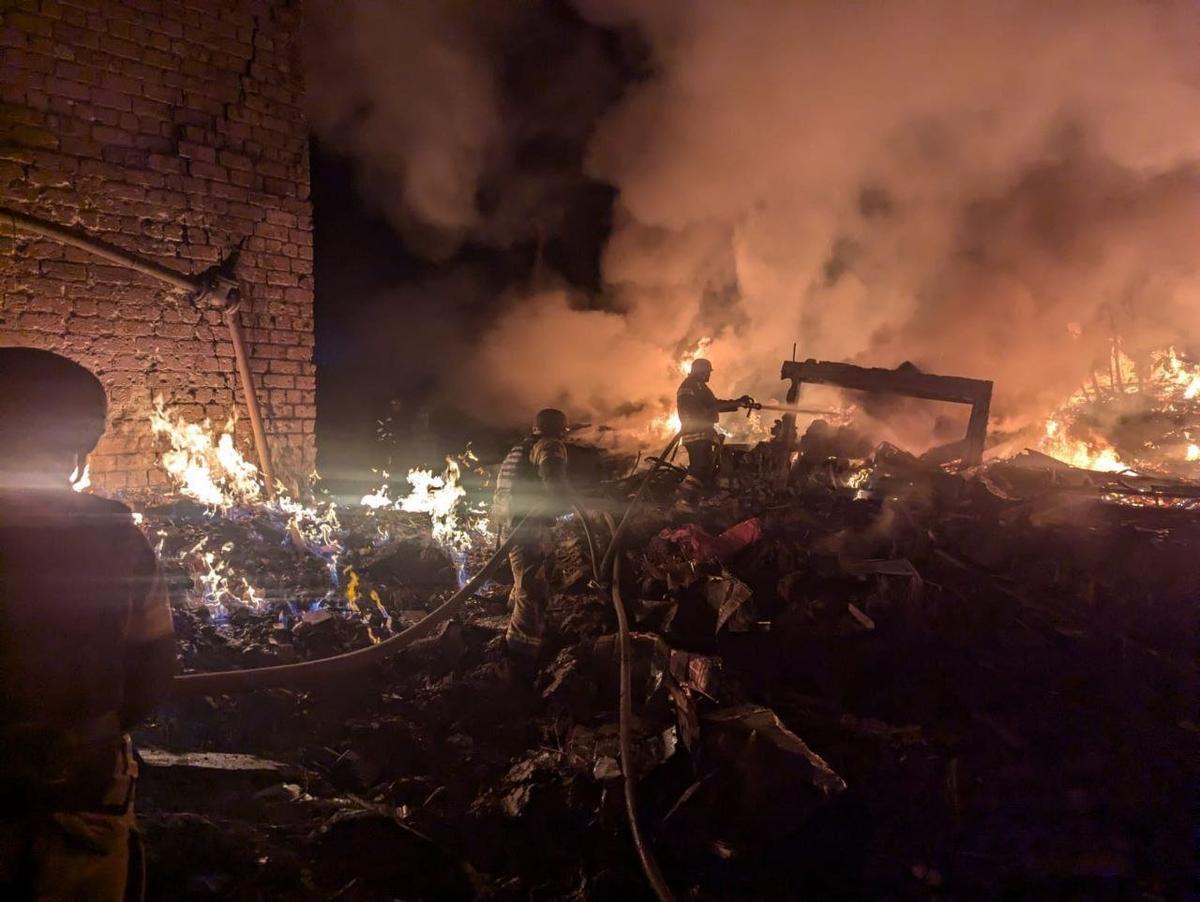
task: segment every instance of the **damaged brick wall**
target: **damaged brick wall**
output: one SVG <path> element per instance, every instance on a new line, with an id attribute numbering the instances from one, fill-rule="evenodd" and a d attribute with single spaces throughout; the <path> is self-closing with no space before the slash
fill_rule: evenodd
<path id="1" fill-rule="evenodd" d="M 11 0 L 0 7 L 0 192 L 4 205 L 78 230 L 191 275 L 233 258 L 244 290 L 243 325 L 277 471 L 297 477 L 314 464 L 315 377 L 313 363 L 312 235 L 306 126 L 301 107 L 303 85 L 298 56 L 300 4 L 295 0 Z M 62 353 L 93 368 L 110 391 L 110 428 L 92 459 L 93 484 L 102 492 L 153 490 L 167 481 L 157 462 L 163 443 L 149 428 L 149 410 L 156 394 L 191 419 L 223 424 L 235 408 L 243 413 L 237 428 L 239 448 L 254 460 L 229 334 L 216 312 L 197 309 L 183 293 L 72 248 L 11 231 L 0 219 L 0 344 L 38 346 Z"/>

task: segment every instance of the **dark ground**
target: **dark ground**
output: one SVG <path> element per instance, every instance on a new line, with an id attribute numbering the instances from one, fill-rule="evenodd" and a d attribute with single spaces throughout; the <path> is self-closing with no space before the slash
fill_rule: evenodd
<path id="1" fill-rule="evenodd" d="M 847 490 L 834 465 L 819 467 L 786 488 L 771 487 L 749 454 L 731 484 L 693 511 L 655 501 L 638 515 L 626 546 L 623 593 L 634 622 L 641 818 L 675 893 L 698 898 L 1185 898 L 1193 888 L 1197 752 L 1195 637 L 1200 521 L 1191 511 L 1107 504 L 1070 490 L 1053 474 L 994 466 L 962 477 L 943 473 L 886 450 L 878 454 L 864 491 Z M 140 802 L 154 898 L 634 898 L 647 895 L 623 818 L 615 751 L 616 693 L 610 604 L 589 588 L 577 523 L 560 526 L 549 660 L 532 683 L 512 672 L 496 641 L 504 621 L 504 586 L 493 585 L 470 604 L 467 614 L 386 666 L 303 693 L 276 690 L 173 704 L 139 737 L 148 754 Z M 176 614 L 187 668 L 213 669 L 311 657 L 365 644 L 367 624 L 381 631 L 380 614 L 299 617 L 295 604 L 217 625 L 182 608 Z M 390 540 L 371 545 L 376 519 L 347 515 L 347 559 L 398 622 L 409 621 L 453 585 L 453 571 L 401 515 L 384 515 Z M 764 537 L 726 560 L 695 563 L 659 534 L 664 527 L 700 523 L 713 533 L 753 515 L 762 517 Z M 276 597 L 295 596 L 307 565 L 278 563 L 301 552 L 259 539 L 245 566 L 281 573 Z M 174 511 L 151 514 L 147 524 L 173 534 L 213 528 Z M 270 761 L 172 760 L 165 750 L 245 753 Z"/>

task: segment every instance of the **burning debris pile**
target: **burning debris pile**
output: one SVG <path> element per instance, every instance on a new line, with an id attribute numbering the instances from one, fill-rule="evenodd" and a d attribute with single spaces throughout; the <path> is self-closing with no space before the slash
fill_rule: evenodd
<path id="1" fill-rule="evenodd" d="M 703 499 L 675 500 L 681 473 L 669 463 L 655 472 L 622 542 L 620 591 L 631 626 L 634 754 L 642 828 L 674 892 L 702 897 L 1060 894 L 1178 896 L 1191 867 L 1188 799 L 1200 733 L 1188 700 L 1195 698 L 1196 572 L 1190 561 L 1200 533 L 1186 490 L 1164 496 L 1162 480 L 1078 471 L 1038 453 L 953 472 L 886 444 L 864 452 L 850 428 L 810 430 L 785 476 L 770 445 L 726 448 L 719 487 Z M 507 585 L 486 583 L 459 616 L 375 669 L 304 688 L 175 701 L 144 733 L 143 813 L 153 886 L 178 898 L 603 897 L 646 893 L 621 808 L 616 618 L 608 596 L 593 585 L 588 545 L 576 513 L 556 524 L 548 645 L 535 678 L 515 674 L 503 650 Z M 471 466 L 414 476 L 406 499 L 379 490 L 356 508 L 178 503 L 142 512 L 171 574 L 184 669 L 199 672 L 315 659 L 379 642 L 421 617 L 490 551 L 476 514 L 487 487 Z M 621 512 L 646 471 L 579 487 L 601 555 L 612 535 L 599 511 Z M 1141 505 L 1107 503 L 1120 494 L 1142 493 Z"/>
<path id="2" fill-rule="evenodd" d="M 1195 462 L 1200 460 L 1200 367 L 1185 360 L 1173 346 L 1152 353 L 1141 365 L 1120 350 L 1120 343 L 1114 340 L 1109 370 L 1105 375 L 1093 374 L 1088 384 L 1083 385 L 1047 420 L 1045 435 L 1039 449 L 1074 466 L 1110 472 L 1132 471 L 1181 476 L 1195 475 Z"/>

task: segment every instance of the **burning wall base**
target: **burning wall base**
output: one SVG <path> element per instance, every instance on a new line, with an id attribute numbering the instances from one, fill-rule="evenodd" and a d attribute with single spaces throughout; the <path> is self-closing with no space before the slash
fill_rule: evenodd
<path id="1" fill-rule="evenodd" d="M 312 233 L 306 126 L 301 110 L 302 79 L 294 58 L 299 25 L 298 4 L 277 0 L 148 4 L 131 0 L 87 4 L 25 3 L 5 15 L 5 80 L 0 121 L 0 205 L 96 236 L 119 249 L 186 274 L 198 274 L 218 264 L 232 264 L 246 298 L 242 313 L 252 368 L 279 468 L 305 478 L 314 468 L 315 378 L 313 363 Z M 244 409 L 227 332 L 219 313 L 201 308 L 152 279 L 57 242 L 19 232 L 9 222 L 0 232 L 0 343 L 51 349 L 84 364 L 99 375 L 110 395 L 110 427 L 92 459 L 92 480 L 101 491 L 150 494 L 170 487 L 157 463 L 163 446 L 148 426 L 154 398 L 159 394 L 190 421 L 223 423 L 235 407 Z M 237 437 L 248 447 L 250 435 L 242 424 Z"/>

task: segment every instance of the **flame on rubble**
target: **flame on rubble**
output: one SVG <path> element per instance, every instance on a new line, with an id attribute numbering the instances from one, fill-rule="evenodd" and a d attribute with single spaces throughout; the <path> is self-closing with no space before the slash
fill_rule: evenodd
<path id="1" fill-rule="evenodd" d="M 229 572 L 228 556 L 234 547 L 232 543 L 226 543 L 216 552 L 207 547 L 209 539 L 205 537 L 183 555 L 184 564 L 191 574 L 193 587 L 190 593 L 195 603 L 204 605 L 219 616 L 239 607 L 261 612 L 267 607 L 266 598 L 243 577 Z"/>
<path id="2" fill-rule="evenodd" d="M 1183 360 L 1174 347 L 1170 347 L 1157 353 L 1153 369 L 1153 380 L 1168 390 L 1164 395 L 1171 401 L 1189 401 L 1200 398 L 1200 365 L 1189 364 Z"/>
<path id="3" fill-rule="evenodd" d="M 1137 363 L 1121 350 L 1115 341 L 1108 373 L 1094 376 L 1089 387 L 1082 387 L 1054 412 L 1045 423 L 1044 435 L 1039 443 L 1039 450 L 1076 467 L 1106 472 L 1133 471 L 1108 441 L 1091 432 L 1087 441 L 1072 436 L 1071 426 L 1091 410 L 1109 401 L 1142 396 L 1151 410 L 1174 411 L 1193 406 L 1200 400 L 1200 365 L 1190 363 L 1172 346 L 1151 353 L 1147 370 L 1139 373 Z M 1184 461 L 1200 461 L 1200 447 L 1192 442 L 1192 436 L 1185 433 L 1182 437 L 1187 440 Z M 1178 451 L 1164 452 L 1162 456 L 1178 458 Z"/>
<path id="4" fill-rule="evenodd" d="M 78 464 L 69 478 L 73 491 L 78 492 L 83 492 L 91 487 L 90 472 L 90 464 L 85 463 L 81 473 Z"/>
<path id="5" fill-rule="evenodd" d="M 280 487 L 272 504 L 264 503 L 258 467 L 246 460 L 235 445 L 233 431 L 235 420 L 232 416 L 218 433 L 209 420 L 191 424 L 175 411 L 166 407 L 161 396 L 156 397 L 150 419 L 153 431 L 169 440 L 170 446 L 160 461 L 181 494 L 228 516 L 240 516 L 243 509 L 254 508 L 276 520 L 294 547 L 326 562 L 330 576 L 330 592 L 326 600 L 336 597 L 339 589 L 339 562 L 343 553 L 342 530 L 334 504 L 306 504 L 290 496 Z M 243 578 L 231 572 L 226 557 L 233 547 L 226 544 L 218 552 L 204 548 L 203 542 L 180 556 L 199 588 L 200 600 L 219 615 L 236 606 L 262 610 L 268 605 L 265 596 Z"/>
<path id="6" fill-rule="evenodd" d="M 235 505 L 257 503 L 263 491 L 257 467 L 245 459 L 235 446 L 233 434 L 234 420 L 230 419 L 215 440 L 211 423 L 207 419 L 202 423 L 190 423 L 164 406 L 162 396 L 157 396 L 151 414 L 151 425 L 154 432 L 167 437 L 172 449 L 163 454 L 162 464 L 181 492 L 207 506 L 224 509 Z"/>
<path id="7" fill-rule="evenodd" d="M 382 472 L 384 483 L 374 492 L 362 497 L 361 504 L 375 510 L 400 510 L 412 513 L 424 513 L 430 516 L 432 538 L 454 561 L 458 573 L 460 586 L 466 582 L 467 553 L 481 540 L 490 538 L 490 523 L 482 510 L 462 511 L 466 490 L 461 483 L 461 467 L 455 459 L 446 458 L 447 466 L 439 476 L 429 469 L 415 468 L 409 471 L 406 478 L 410 486 L 410 493 L 396 500 L 390 497 L 387 471 Z"/>
<path id="8" fill-rule="evenodd" d="M 1053 457 L 1075 467 L 1103 472 L 1121 472 L 1129 469 L 1118 457 L 1115 450 L 1110 446 L 1104 446 L 1098 443 L 1093 444 L 1067 436 L 1063 423 L 1051 417 L 1045 424 L 1045 434 L 1040 444 L 1040 450 Z"/>

